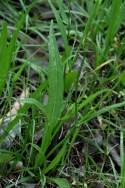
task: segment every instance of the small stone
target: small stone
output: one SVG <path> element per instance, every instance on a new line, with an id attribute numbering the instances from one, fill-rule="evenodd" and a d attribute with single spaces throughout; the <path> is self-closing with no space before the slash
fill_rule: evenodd
<path id="1" fill-rule="evenodd" d="M 23 162 L 22 161 L 18 161 L 16 164 L 16 170 L 18 170 L 22 169 L 23 165 Z"/>

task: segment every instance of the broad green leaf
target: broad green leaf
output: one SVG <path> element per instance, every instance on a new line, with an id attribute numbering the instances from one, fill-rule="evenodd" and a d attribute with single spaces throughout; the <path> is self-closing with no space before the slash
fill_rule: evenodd
<path id="1" fill-rule="evenodd" d="M 62 112 L 63 106 L 63 101 L 64 83 L 63 77 L 64 75 L 64 70 L 63 65 L 61 61 L 55 37 L 53 31 L 53 23 L 51 23 L 51 25 L 49 37 L 49 57 L 48 76 L 48 81 L 49 85 L 48 94 L 48 99 L 47 114 L 47 118 L 48 120 L 46 124 L 42 141 L 41 150 L 42 155 L 44 155 L 49 146 L 51 142 L 52 136 L 52 132 L 57 128 L 60 117 Z M 37 165 L 43 162 L 41 156 L 41 154 L 39 154 L 36 160 L 36 165 Z"/>
<path id="2" fill-rule="evenodd" d="M 60 57 L 58 49 L 56 42 L 56 40 L 53 31 L 53 24 L 51 24 L 51 27 L 49 39 L 49 59 L 48 76 L 48 81 L 49 85 L 48 94 L 49 97 L 48 102 L 48 110 L 47 112 L 48 124 L 49 128 L 51 125 L 53 130 L 56 127 L 61 115 L 63 107 L 63 101 L 64 83 L 64 78 L 63 80 L 64 74 L 64 68 L 62 63 Z"/>
<path id="3" fill-rule="evenodd" d="M 7 29 L 7 25 L 6 21 L 3 25 L 2 30 L 0 37 L 0 55 L 1 57 L 2 53 L 4 50 L 7 44 L 6 45 L 7 41 L 8 34 Z"/>
<path id="4" fill-rule="evenodd" d="M 54 178 L 50 180 L 52 180 L 52 182 L 54 182 L 57 186 L 58 184 L 59 188 L 70 188 L 71 187 L 67 180 L 64 178 Z"/>
<path id="5" fill-rule="evenodd" d="M 1 95 L 6 79 L 7 74 L 8 72 L 9 62 L 5 61 L 5 58 L 7 54 L 6 55 L 7 47 L 7 39 L 8 35 L 7 28 L 7 24 L 5 23 L 4 22 L 0 38 L 0 95 Z"/>
<path id="6" fill-rule="evenodd" d="M 8 152 L 1 152 L 0 150 L 0 164 L 6 163 L 7 162 L 13 159 L 14 157 L 12 153 Z"/>

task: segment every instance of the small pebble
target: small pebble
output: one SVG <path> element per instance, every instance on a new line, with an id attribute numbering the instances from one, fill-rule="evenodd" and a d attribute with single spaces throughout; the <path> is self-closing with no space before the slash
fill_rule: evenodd
<path id="1" fill-rule="evenodd" d="M 16 164 L 16 170 L 18 170 L 22 169 L 23 165 L 23 162 L 22 161 L 18 161 Z"/>

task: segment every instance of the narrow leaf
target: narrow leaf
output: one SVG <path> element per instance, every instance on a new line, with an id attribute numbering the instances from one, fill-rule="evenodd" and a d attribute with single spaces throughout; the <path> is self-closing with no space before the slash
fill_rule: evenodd
<path id="1" fill-rule="evenodd" d="M 49 172 L 51 170 L 56 167 L 61 160 L 63 156 L 64 158 L 65 154 L 67 141 L 63 146 L 60 151 L 52 161 L 50 164 L 51 165 L 48 165 L 45 169 L 44 167 L 43 171 L 45 174 Z"/>
<path id="2" fill-rule="evenodd" d="M 47 149 L 51 142 L 52 138 L 52 134 L 58 125 L 58 122 L 60 118 L 62 112 L 63 106 L 63 96 L 64 86 L 63 73 L 63 69 L 64 69 L 61 61 L 55 37 L 53 31 L 53 23 L 51 23 L 51 25 L 49 37 L 49 58 L 48 77 L 49 86 L 48 93 L 48 97 L 47 116 L 48 121 L 46 124 L 42 141 L 41 150 L 42 156 L 44 156 Z M 43 162 L 41 156 L 41 154 L 39 154 L 36 160 L 36 165 L 40 164 Z"/>
<path id="3" fill-rule="evenodd" d="M 69 48 L 68 41 L 66 33 L 66 29 L 60 16 L 58 12 L 52 3 L 51 0 L 48 0 L 49 3 L 51 7 L 57 21 L 58 26 L 59 28 L 64 41 L 65 50 L 68 55 L 69 52 Z"/>

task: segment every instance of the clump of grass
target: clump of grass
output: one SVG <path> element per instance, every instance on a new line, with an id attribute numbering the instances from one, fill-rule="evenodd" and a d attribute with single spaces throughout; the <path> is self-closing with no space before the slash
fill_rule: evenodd
<path id="1" fill-rule="evenodd" d="M 0 6 L 0 14 L 1 18 L 5 19 L 5 23 L 1 25 L 0 46 L 0 73 L 1 77 L 0 82 L 0 92 L 1 96 L 0 100 L 1 110 L 0 112 L 2 133 L 0 139 L 0 146 L 4 143 L 8 137 L 12 142 L 12 146 L 8 148 L 0 148 L 0 172 L 2 186 L 10 186 L 32 184 L 36 183 L 43 187 L 50 187 L 56 185 L 61 188 L 76 187 L 91 187 L 95 186 L 112 187 L 124 187 L 124 108 L 125 104 L 124 100 L 125 96 L 124 85 L 124 34 L 123 30 L 124 26 L 124 13 L 125 3 L 120 0 L 111 2 L 98 0 L 96 1 L 70 1 L 66 4 L 61 0 L 57 2 L 49 0 L 48 2 L 33 1 L 33 3 L 20 0 L 19 2 L 9 1 L 2 2 Z M 5 125 L 7 114 L 12 108 L 14 103 L 23 90 L 28 90 L 30 95 L 20 101 L 20 107 L 16 112 L 14 118 L 10 117 L 9 122 Z M 15 128 L 20 126 L 21 131 L 13 141 L 11 134 Z M 10 175 L 14 176 L 13 182 L 9 184 Z M 23 12 L 21 19 L 17 22 L 20 14 L 19 10 Z M 114 15 L 117 10 L 117 14 L 114 20 Z M 15 15 L 14 20 L 10 15 Z"/>

